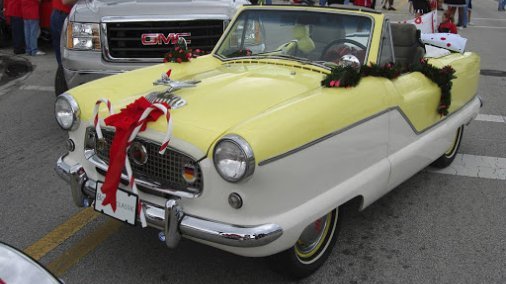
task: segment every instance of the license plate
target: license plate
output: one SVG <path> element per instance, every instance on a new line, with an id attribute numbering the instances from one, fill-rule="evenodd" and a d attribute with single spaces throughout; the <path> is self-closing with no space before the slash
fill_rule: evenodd
<path id="1" fill-rule="evenodd" d="M 103 182 L 97 182 L 96 197 L 94 208 L 97 211 L 109 216 L 125 222 L 132 225 L 135 225 L 137 217 L 137 204 L 138 196 L 134 194 L 119 188 L 116 193 L 116 211 L 113 211 L 112 206 L 109 204 L 103 207 L 102 203 L 106 195 L 102 191 Z"/>

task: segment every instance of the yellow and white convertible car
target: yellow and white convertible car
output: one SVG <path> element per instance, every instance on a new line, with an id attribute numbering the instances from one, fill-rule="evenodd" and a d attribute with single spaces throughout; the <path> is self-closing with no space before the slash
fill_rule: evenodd
<path id="1" fill-rule="evenodd" d="M 240 9 L 211 54 L 172 63 L 178 54 L 168 54 L 169 62 L 105 78 L 79 86 L 58 97 L 54 106 L 57 123 L 68 132 L 68 152 L 57 161 L 56 171 L 70 184 L 73 200 L 78 206 L 93 206 L 99 211 L 132 224 L 141 224 L 160 229 L 167 245 L 174 248 L 182 236 L 242 256 L 269 257 L 281 270 L 294 277 L 301 278 L 313 273 L 328 257 L 337 239 L 339 228 L 339 208 L 348 202 L 359 200 L 361 210 L 430 164 L 443 168 L 452 162 L 459 147 L 465 126 L 478 114 L 481 102 L 477 94 L 479 71 L 479 56 L 472 52 L 454 53 L 435 59 L 423 60 L 424 50 L 414 25 L 390 23 L 383 14 L 367 9 L 291 6 L 251 6 Z M 114 122 L 130 120 L 136 128 L 143 118 L 128 113 L 142 98 L 144 107 L 154 103 L 171 107 L 158 109 L 164 116 L 151 118 L 144 131 L 119 134 Z M 105 185 L 113 175 L 111 159 L 115 159 L 117 182 L 106 190 Z M 178 47 L 170 52 L 190 53 L 189 49 L 178 41 Z M 165 153 L 159 154 L 159 147 L 166 145 L 168 134 L 171 138 Z"/>

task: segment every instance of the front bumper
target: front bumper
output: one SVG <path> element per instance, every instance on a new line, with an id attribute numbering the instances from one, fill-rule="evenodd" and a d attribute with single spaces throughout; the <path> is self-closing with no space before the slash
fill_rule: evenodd
<path id="1" fill-rule="evenodd" d="M 130 62 L 122 63 L 105 61 L 102 57 L 102 52 L 92 51 L 80 51 L 70 50 L 66 48 L 62 48 L 62 57 L 63 69 L 65 80 L 70 89 L 90 81 L 136 69 L 156 64 L 155 62 L 150 63 L 148 62 Z"/>
<path id="2" fill-rule="evenodd" d="M 181 237 L 185 237 L 233 247 L 240 247 L 247 248 L 263 246 L 273 242 L 283 234 L 283 230 L 279 225 L 273 224 L 266 224 L 255 226 L 243 226 L 223 223 L 209 220 L 185 214 L 177 198 L 168 199 L 163 207 L 153 204 L 141 201 L 145 214 L 148 225 L 161 230 L 165 233 L 165 240 L 168 247 L 173 248 L 177 246 Z M 73 199 L 77 206 L 84 206 L 88 200 L 95 199 L 96 181 L 89 179 L 84 169 L 80 164 L 70 165 L 64 161 L 65 155 L 58 159 L 55 170 L 59 176 L 70 184 Z"/>

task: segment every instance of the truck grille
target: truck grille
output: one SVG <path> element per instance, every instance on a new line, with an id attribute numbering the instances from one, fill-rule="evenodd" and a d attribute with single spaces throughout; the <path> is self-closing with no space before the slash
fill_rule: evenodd
<path id="1" fill-rule="evenodd" d="M 157 153 L 161 145 L 149 140 L 138 137 L 133 142 L 139 142 L 146 148 L 148 155 L 147 163 L 144 165 L 139 165 L 130 160 L 135 179 L 140 178 L 158 184 L 163 188 L 168 188 L 180 191 L 186 191 L 195 194 L 201 193 L 203 185 L 202 171 L 198 163 L 190 157 L 169 147 L 163 155 Z M 103 150 L 96 150 L 98 157 L 109 165 L 109 153 L 114 135 L 113 131 L 106 129 L 102 129 L 103 135 L 106 141 L 106 144 Z M 196 180 L 190 184 L 186 182 L 182 175 L 184 168 L 189 165 L 195 169 Z M 92 128 L 87 129 L 93 133 L 96 131 Z"/>
<path id="2" fill-rule="evenodd" d="M 107 40 L 109 51 L 109 56 L 113 59 L 158 59 L 154 62 L 160 62 L 172 44 L 163 44 L 142 45 L 141 38 L 143 34 L 162 34 L 167 37 L 171 34 L 190 34 L 190 36 L 184 36 L 188 43 L 188 46 L 193 49 L 200 49 L 206 51 L 211 51 L 223 33 L 224 25 L 224 20 L 190 20 L 188 21 L 166 21 L 144 22 L 117 22 L 107 23 Z"/>

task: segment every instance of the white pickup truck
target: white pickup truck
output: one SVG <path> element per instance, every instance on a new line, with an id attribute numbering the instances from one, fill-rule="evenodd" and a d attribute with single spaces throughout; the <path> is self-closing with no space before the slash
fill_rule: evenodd
<path id="1" fill-rule="evenodd" d="M 161 62 L 170 45 L 177 41 L 177 37 L 184 37 L 190 48 L 211 51 L 239 6 L 251 3 L 246 0 L 82 0 L 75 4 L 69 16 L 62 32 L 61 39 L 62 68 L 58 69 L 55 80 L 55 90 L 57 95 L 71 88 L 86 82 L 106 76 Z"/>

